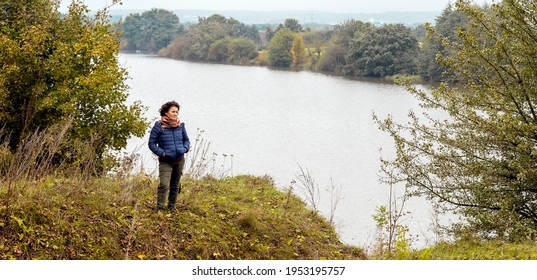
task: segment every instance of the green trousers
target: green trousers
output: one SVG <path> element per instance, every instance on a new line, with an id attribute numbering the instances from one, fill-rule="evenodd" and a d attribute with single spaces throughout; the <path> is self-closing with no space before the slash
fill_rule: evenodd
<path id="1" fill-rule="evenodd" d="M 165 209 L 166 199 L 168 200 L 167 208 L 172 211 L 174 211 L 177 197 L 181 190 L 181 186 L 180 182 L 185 162 L 184 158 L 179 162 L 175 163 L 159 162 L 159 172 L 160 182 L 157 191 L 157 209 L 161 210 Z"/>

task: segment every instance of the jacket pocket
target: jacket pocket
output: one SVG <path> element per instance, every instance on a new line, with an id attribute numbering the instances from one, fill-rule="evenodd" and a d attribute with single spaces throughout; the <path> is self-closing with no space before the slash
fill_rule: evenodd
<path id="1" fill-rule="evenodd" d="M 169 150 L 165 150 L 165 154 L 164 159 L 170 160 L 174 160 L 176 157 L 176 152 L 174 150 L 168 149 Z"/>

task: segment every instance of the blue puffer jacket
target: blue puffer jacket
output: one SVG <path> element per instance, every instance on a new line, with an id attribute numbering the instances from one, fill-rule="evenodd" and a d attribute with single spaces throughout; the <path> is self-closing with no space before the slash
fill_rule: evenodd
<path id="1" fill-rule="evenodd" d="M 181 123 L 179 127 L 175 128 L 162 128 L 162 122 L 156 121 L 151 131 L 148 144 L 150 150 L 159 157 L 159 160 L 163 160 L 171 162 L 176 162 L 181 160 L 186 152 L 187 153 L 190 147 L 190 142 L 185 127 L 184 123 Z"/>

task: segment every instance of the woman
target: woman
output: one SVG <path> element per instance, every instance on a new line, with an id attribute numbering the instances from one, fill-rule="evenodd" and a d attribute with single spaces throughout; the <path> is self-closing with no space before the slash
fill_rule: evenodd
<path id="1" fill-rule="evenodd" d="M 177 197 L 181 190 L 180 180 L 185 162 L 185 153 L 187 153 L 190 147 L 190 142 L 185 127 L 184 123 L 181 123 L 178 117 L 180 106 L 176 101 L 169 101 L 161 106 L 160 110 L 161 119 L 156 121 L 151 131 L 148 144 L 149 148 L 159 158 L 159 174 L 160 182 L 157 192 L 157 210 L 161 211 L 165 209 L 166 198 L 168 199 L 167 209 L 174 213 Z"/>

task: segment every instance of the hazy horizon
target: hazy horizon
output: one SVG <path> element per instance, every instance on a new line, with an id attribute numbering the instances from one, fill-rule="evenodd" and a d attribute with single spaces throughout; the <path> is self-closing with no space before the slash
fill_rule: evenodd
<path id="1" fill-rule="evenodd" d="M 159 8 L 171 10 L 212 10 L 255 11 L 312 11 L 338 13 L 373 13 L 396 12 L 426 12 L 441 11 L 446 8 L 448 4 L 456 2 L 452 0 L 382 0 L 371 1 L 365 0 L 322 0 L 313 2 L 309 0 L 278 0 L 262 1 L 240 0 L 228 0 L 224 1 L 204 0 L 190 1 L 192 0 L 155 0 L 151 1 L 143 0 L 123 0 L 121 5 L 115 5 L 110 9 L 115 10 L 149 10 L 153 8 Z M 83 0 L 90 10 L 98 10 L 112 3 L 112 0 Z M 67 5 L 72 1 L 68 0 L 62 0 L 60 11 L 66 11 Z M 473 0 L 474 3 L 480 4 L 497 2 L 497 0 Z"/>

